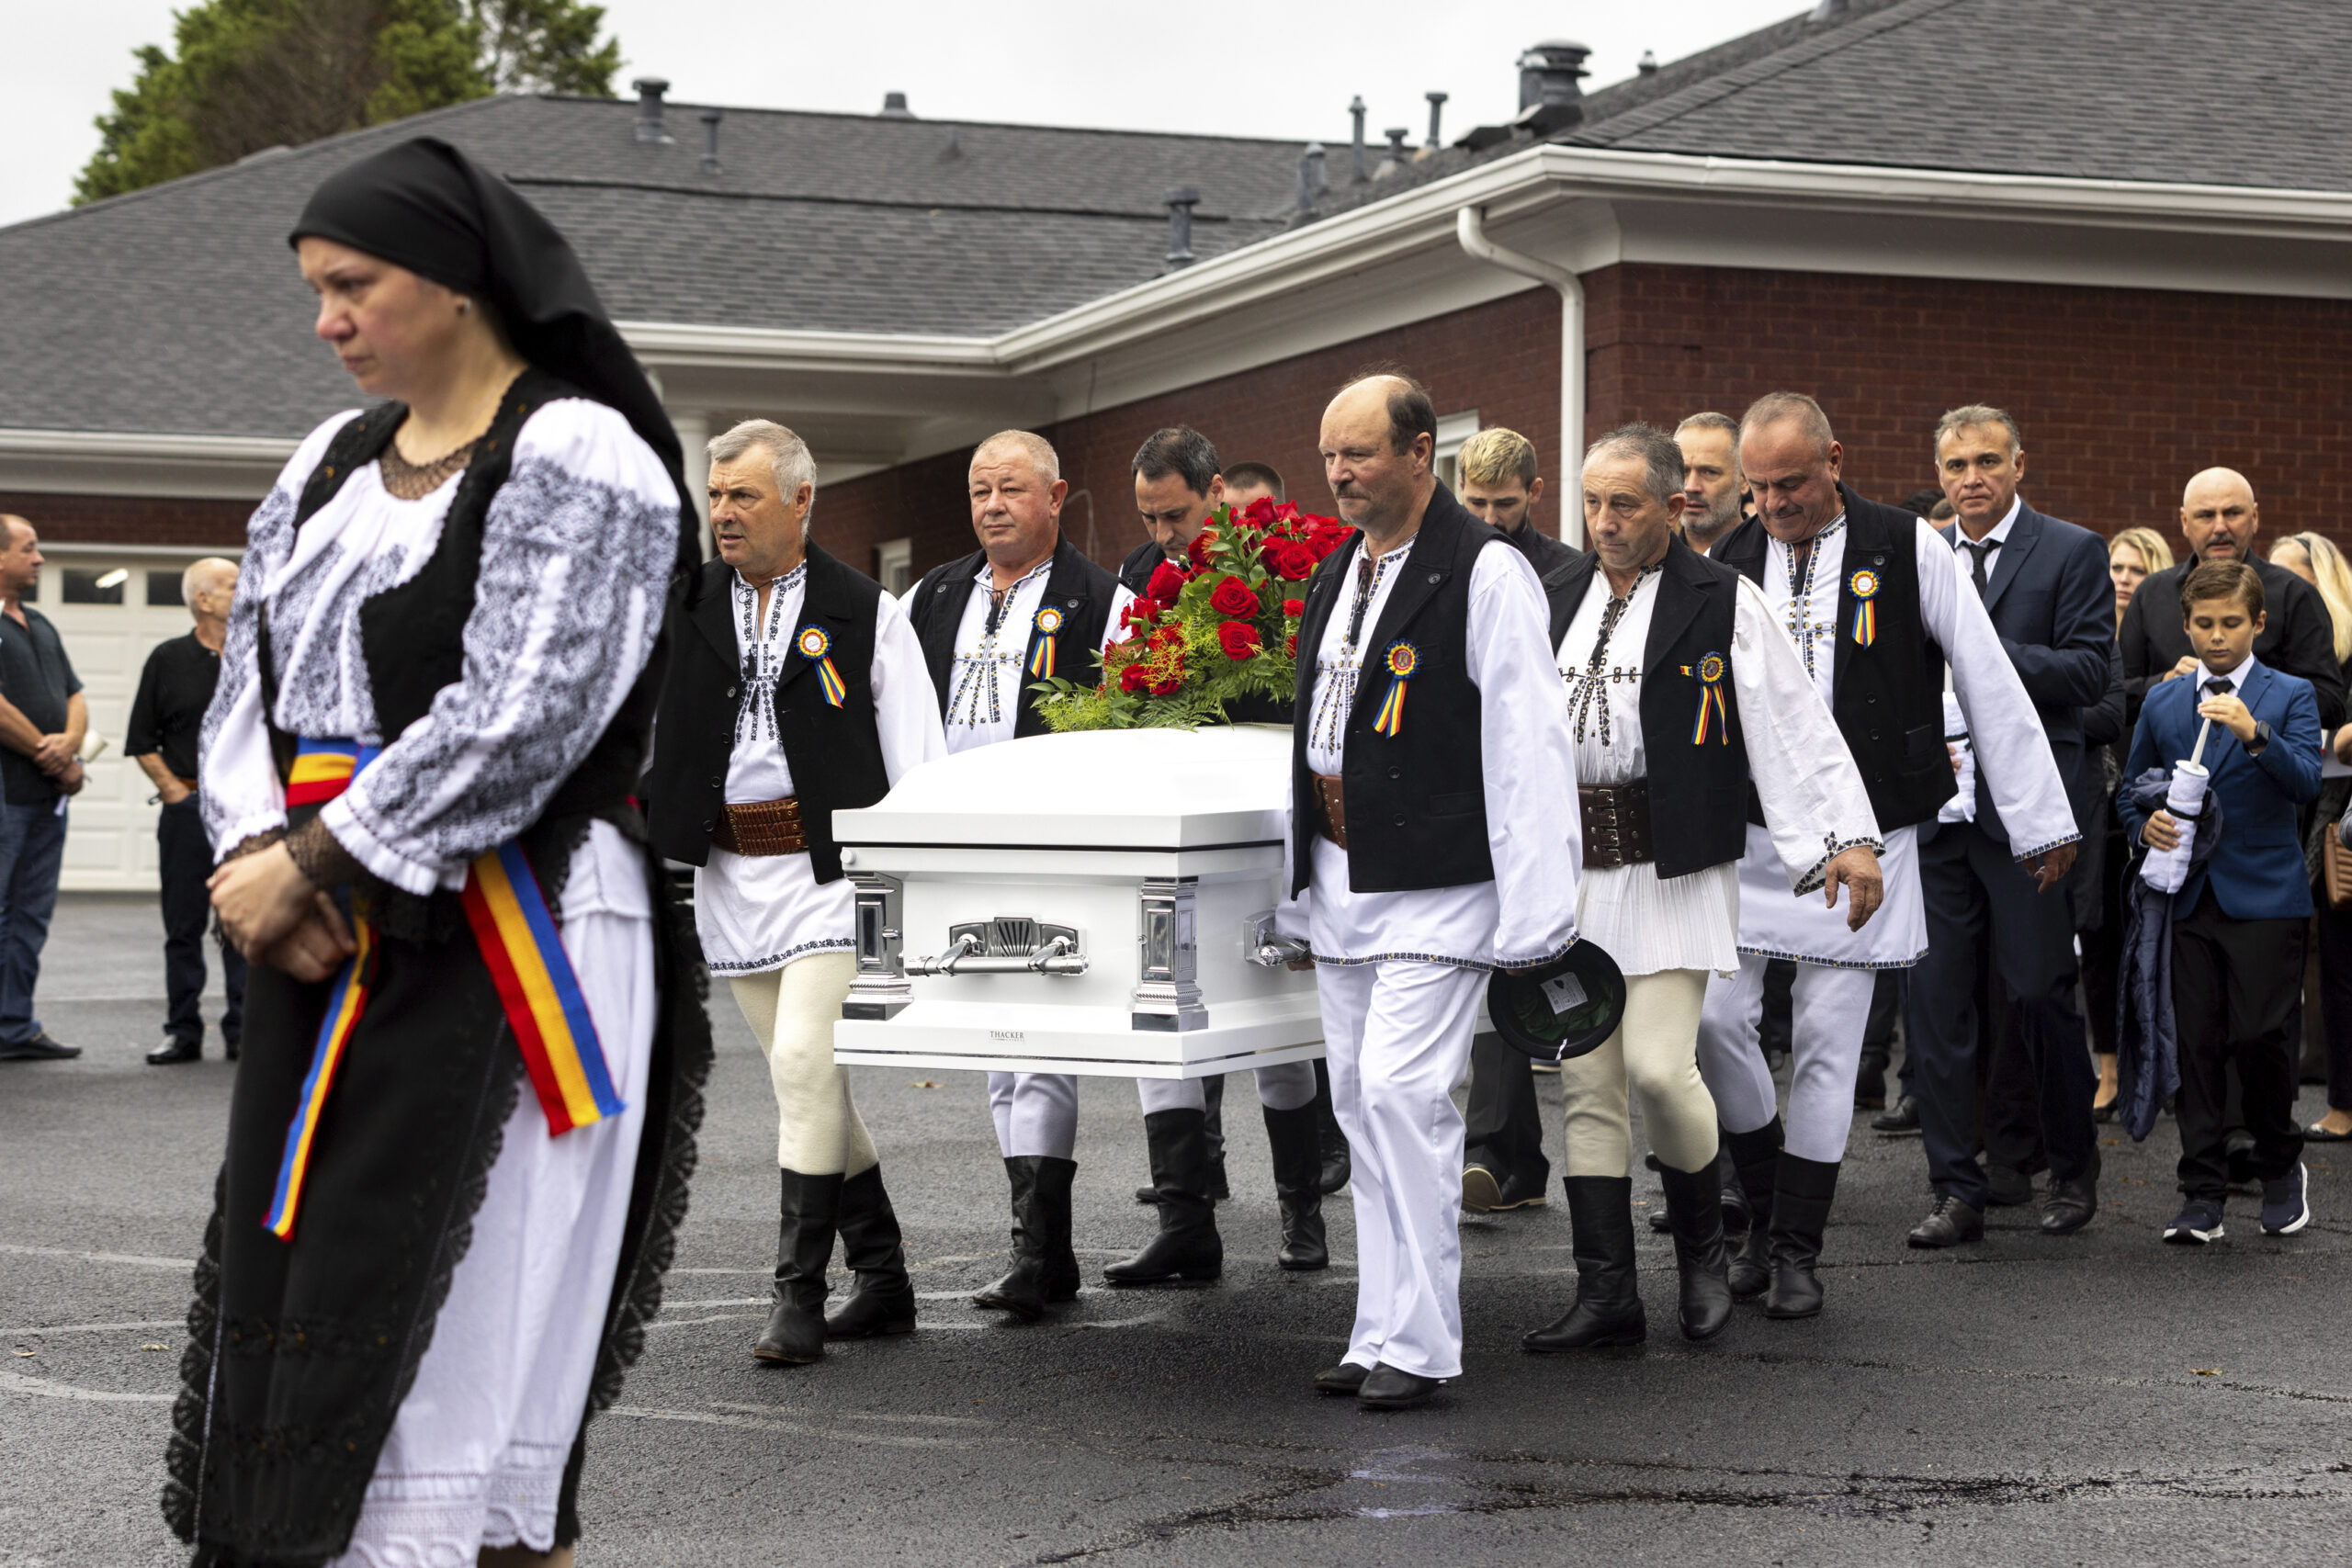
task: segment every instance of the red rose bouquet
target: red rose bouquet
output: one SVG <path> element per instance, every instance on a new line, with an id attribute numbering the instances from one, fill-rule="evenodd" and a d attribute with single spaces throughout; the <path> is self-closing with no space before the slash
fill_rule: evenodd
<path id="1" fill-rule="evenodd" d="M 1185 567 L 1163 562 L 1124 615 L 1125 636 L 1102 652 L 1099 680 L 1091 686 L 1054 677 L 1043 682 L 1045 719 L 1055 731 L 1136 728 L 1183 728 L 1225 721 L 1227 704 L 1250 697 L 1286 702 L 1294 695 L 1298 626 L 1305 609 L 1303 586 L 1319 562 L 1343 543 L 1352 530 L 1335 519 L 1301 513 L 1295 507 L 1261 499 L 1242 511 L 1220 508 L 1188 549 Z"/>

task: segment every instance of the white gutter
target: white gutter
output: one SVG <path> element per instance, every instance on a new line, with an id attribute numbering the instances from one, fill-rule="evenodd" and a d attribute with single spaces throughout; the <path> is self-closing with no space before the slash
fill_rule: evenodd
<path id="1" fill-rule="evenodd" d="M 1464 206 L 1456 215 L 1456 234 L 1462 249 L 1476 259 L 1553 287 L 1561 298 L 1560 436 L 1557 477 L 1562 540 L 1577 548 L 1585 547 L 1581 509 L 1580 471 L 1584 440 L 1586 389 L 1585 335 L 1585 298 L 1580 279 L 1574 271 L 1498 244 L 1486 236 L 1482 207 Z"/>

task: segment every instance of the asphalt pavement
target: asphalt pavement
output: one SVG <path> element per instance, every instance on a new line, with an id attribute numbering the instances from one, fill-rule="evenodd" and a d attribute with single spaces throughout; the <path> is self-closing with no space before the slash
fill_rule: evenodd
<path id="1" fill-rule="evenodd" d="M 1995 1210 L 1984 1243 L 1938 1255 L 1907 1251 L 1903 1235 L 1928 1202 L 1919 1143 L 1856 1129 L 1825 1253 L 1825 1314 L 1782 1325 L 1747 1305 L 1715 1343 L 1679 1340 L 1668 1245 L 1642 1230 L 1647 1347 L 1564 1359 L 1523 1356 L 1517 1336 L 1565 1310 L 1573 1284 L 1562 1206 L 1464 1222 L 1465 1375 L 1422 1410 L 1379 1416 L 1310 1392 L 1307 1380 L 1343 1348 L 1353 1306 L 1353 1226 L 1345 1197 L 1329 1201 L 1334 1267 L 1320 1276 L 1283 1275 L 1264 1142 L 1245 1079 L 1230 1086 L 1226 1279 L 1216 1288 L 1115 1291 L 1096 1283 L 1047 1324 L 1011 1325 L 966 1299 L 1002 1267 L 1005 1192 L 978 1075 L 856 1069 L 856 1090 L 904 1225 L 923 1312 L 915 1336 L 834 1347 L 821 1366 L 780 1371 L 751 1361 L 774 1246 L 773 1098 L 750 1035 L 721 987 L 714 1007 L 719 1044 L 691 1215 L 647 1355 L 590 1438 L 582 1565 L 1141 1564 L 1932 1563 L 2283 1562 L 2332 1553 L 2352 1505 L 2351 1157 L 2313 1146 L 2313 1225 L 2296 1238 L 2262 1238 L 2250 1198 L 2232 1200 L 2228 1241 L 2199 1250 L 2165 1247 L 2156 1234 L 2176 1205 L 2169 1122 L 2140 1146 L 2106 1127 L 2101 1214 L 2076 1237 L 2041 1237 L 2029 1210 Z M 147 900 L 79 895 L 60 908 L 39 1009 L 52 1034 L 86 1048 L 75 1063 L 0 1065 L 0 1565 L 127 1568 L 184 1562 L 156 1505 L 192 1260 L 209 1210 L 232 1077 L 212 1036 L 202 1066 L 150 1069 L 141 1057 L 161 1036 L 160 924 Z M 1131 1082 L 1083 1079 L 1076 1235 L 1090 1271 L 1141 1245 L 1153 1223 L 1130 1195 L 1145 1175 L 1140 1111 Z M 1545 1081 L 1552 1155 L 1558 1155 L 1557 1088 Z"/>

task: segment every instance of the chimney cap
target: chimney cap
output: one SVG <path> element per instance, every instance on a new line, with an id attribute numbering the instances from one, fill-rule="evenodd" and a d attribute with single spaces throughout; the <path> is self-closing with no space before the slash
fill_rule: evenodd
<path id="1" fill-rule="evenodd" d="M 653 76 L 635 78 L 630 85 L 639 95 L 641 99 L 648 98 L 658 100 L 665 94 L 671 85 L 669 79 Z"/>
<path id="2" fill-rule="evenodd" d="M 1163 204 L 1171 207 L 1196 204 L 1202 199 L 1202 192 L 1195 186 L 1187 186 L 1170 189 L 1162 198 Z"/>
<path id="3" fill-rule="evenodd" d="M 1637 64 L 1639 74 L 1647 75 L 1655 74 L 1660 67 L 1654 51 L 1645 49 Z"/>
<path id="4" fill-rule="evenodd" d="M 668 143 L 673 141 L 663 125 L 663 96 L 671 84 L 665 78 L 648 76 L 635 79 L 631 85 L 639 92 L 639 97 L 633 138 L 640 143 Z"/>
<path id="5" fill-rule="evenodd" d="M 887 91 L 883 107 L 877 118 L 915 118 L 909 107 L 907 95 L 901 91 Z"/>

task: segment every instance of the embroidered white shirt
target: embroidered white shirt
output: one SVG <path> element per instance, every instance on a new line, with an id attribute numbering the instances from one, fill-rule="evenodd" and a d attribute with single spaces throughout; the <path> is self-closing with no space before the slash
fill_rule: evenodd
<path id="1" fill-rule="evenodd" d="M 946 750 L 951 753 L 1013 739 L 1025 687 L 1034 680 L 1025 667 L 1054 559 L 1050 554 L 997 599 L 993 592 L 992 567 L 984 560 L 976 575 L 958 626 L 950 674 L 945 724 Z M 1066 634 L 1057 640 L 1054 673 L 1077 682 L 1096 678 L 1093 656 L 1121 637 L 1123 615 L 1136 596 L 1122 584 L 1115 592 L 1102 643 L 1095 649 L 1081 649 Z"/>

